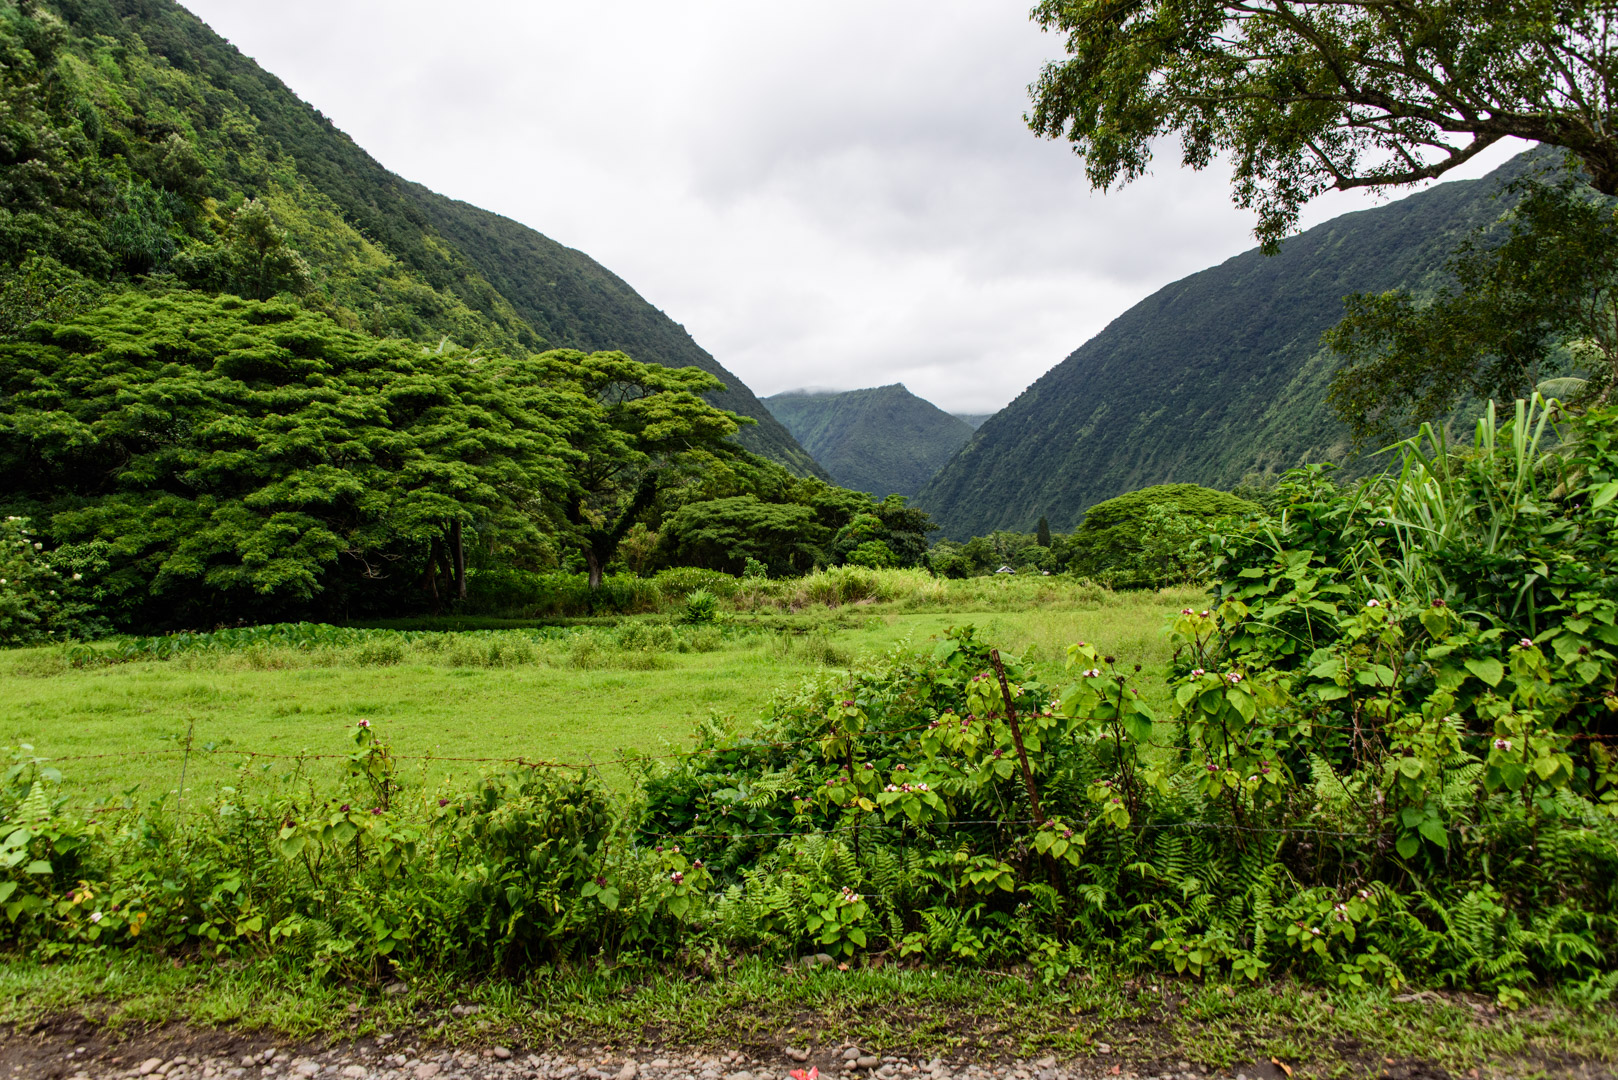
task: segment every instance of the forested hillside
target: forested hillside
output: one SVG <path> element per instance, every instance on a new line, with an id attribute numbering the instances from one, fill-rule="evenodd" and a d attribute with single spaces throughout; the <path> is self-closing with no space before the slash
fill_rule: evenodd
<path id="1" fill-rule="evenodd" d="M 892 494 L 914 495 L 971 437 L 972 426 L 911 393 L 901 383 L 887 386 L 839 393 L 788 392 L 765 399 L 764 404 L 838 484 L 882 497 Z"/>
<path id="2" fill-rule="evenodd" d="M 392 175 L 309 105 L 178 5 L 165 0 L 0 1 L 0 273 L 4 273 L 0 335 L 40 315 L 60 316 L 111 288 L 171 284 L 256 298 L 285 295 L 368 334 L 518 352 L 544 348 L 623 349 L 644 362 L 701 367 L 726 384 L 711 400 L 757 421 L 737 435 L 744 445 L 809 475 L 820 471 L 747 389 L 674 323 L 592 259 L 504 218 L 444 198 Z"/>
<path id="3" fill-rule="evenodd" d="M 1147 485 L 1177 481 L 1230 488 L 1249 476 L 1273 475 L 1306 462 L 1345 461 L 1349 440 L 1325 401 L 1334 359 L 1320 345 L 1320 334 L 1341 319 L 1346 294 L 1433 286 L 1448 255 L 1469 232 L 1503 212 L 1495 196 L 1506 181 L 1532 167 L 1533 155 L 1523 155 L 1480 180 L 1448 182 L 1388 205 L 1341 216 L 1288 240 L 1274 257 L 1254 249 L 1167 286 L 1124 313 L 982 425 L 971 441 L 915 498 L 954 539 L 1001 529 L 1030 529 L 1042 515 L 1058 530 L 1070 529 L 1089 505 Z"/>

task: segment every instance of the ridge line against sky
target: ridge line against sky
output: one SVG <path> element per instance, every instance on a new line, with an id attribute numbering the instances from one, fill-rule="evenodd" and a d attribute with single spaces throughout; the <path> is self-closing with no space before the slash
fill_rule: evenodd
<path id="1" fill-rule="evenodd" d="M 464 0 L 452 10 L 415 0 L 192 0 L 185 5 L 401 177 L 519 221 L 598 260 L 676 321 L 761 397 L 807 386 L 859 389 L 898 382 L 949 412 L 994 412 L 1122 312 L 1161 286 L 1252 248 L 1253 215 L 1230 205 L 1226 169 L 1184 170 L 1173 144 L 1159 154 L 1152 175 L 1120 191 L 1093 194 L 1067 145 L 1038 140 L 1023 126 L 1027 86 L 1061 45 L 1029 22 L 1026 7 L 947 0 L 840 0 L 760 6 L 717 0 L 686 8 L 640 0 L 603 4 Z M 1307 208 L 1303 227 L 1387 200 L 1371 192 L 1333 193 Z M 1480 177 L 1524 146 L 1496 146 L 1453 176 Z"/>

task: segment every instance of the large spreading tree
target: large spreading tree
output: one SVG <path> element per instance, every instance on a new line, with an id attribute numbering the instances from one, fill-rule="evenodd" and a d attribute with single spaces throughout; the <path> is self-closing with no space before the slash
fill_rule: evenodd
<path id="1" fill-rule="evenodd" d="M 183 293 L 161 296 L 127 293 L 60 324 L 35 323 L 18 343 L 0 345 L 0 500 L 6 512 L 28 517 L 71 557 L 96 568 L 95 595 L 105 610 L 124 626 L 194 625 L 410 605 L 427 594 L 441 603 L 465 594 L 467 530 L 486 536 L 531 532 L 568 490 L 574 455 L 560 431 L 588 419 L 569 416 L 578 394 L 534 378 L 534 362 L 431 352 L 412 342 L 368 338 L 294 305 Z"/>
<path id="2" fill-rule="evenodd" d="M 1618 195 L 1618 64 L 1613 60 L 1616 11 L 1609 4 L 1581 0 L 1082 0 L 1041 0 L 1032 15 L 1045 29 L 1065 35 L 1068 58 L 1048 64 L 1034 87 L 1030 126 L 1041 135 L 1071 140 L 1098 189 L 1142 176 L 1158 139 L 1178 134 L 1184 161 L 1197 169 L 1228 155 L 1238 205 L 1258 210 L 1258 238 L 1272 247 L 1295 225 L 1301 205 L 1328 189 L 1401 185 L 1438 177 L 1508 136 L 1568 149 L 1598 192 Z"/>
<path id="3" fill-rule="evenodd" d="M 586 353 L 561 349 L 538 358 L 548 381 L 562 392 L 566 421 L 562 435 L 571 451 L 563 515 L 567 538 L 584 555 L 591 590 L 599 589 L 606 568 L 633 527 L 656 515 L 663 494 L 682 486 L 720 460 L 746 454 L 730 437 L 740 424 L 754 421 L 711 405 L 700 395 L 723 387 L 715 377 L 694 367 L 676 369 L 637 362 L 620 352 Z"/>

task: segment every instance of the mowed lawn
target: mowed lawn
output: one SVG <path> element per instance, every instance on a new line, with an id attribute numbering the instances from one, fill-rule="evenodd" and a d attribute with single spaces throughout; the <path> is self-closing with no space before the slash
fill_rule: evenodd
<path id="1" fill-rule="evenodd" d="M 1091 608 L 992 612 L 886 612 L 873 608 L 841 629 L 827 626 L 808 636 L 748 630 L 743 616 L 714 652 L 659 652 L 651 662 L 642 655 L 619 666 L 575 667 L 564 656 L 543 654 L 532 662 L 508 667 L 460 667 L 412 656 L 389 666 L 360 666 L 292 654 L 270 664 L 226 652 L 80 669 L 69 668 L 47 649 L 13 650 L 0 655 L 0 744 L 27 745 L 62 768 L 68 793 L 105 798 L 138 786 L 142 800 L 179 788 L 185 737 L 198 749 L 185 764 L 187 789 L 238 782 L 236 770 L 250 750 L 253 776 L 287 777 L 298 754 L 345 754 L 356 720 L 367 718 L 402 758 L 433 757 L 433 762 L 403 761 L 405 774 L 435 787 L 496 768 L 495 764 L 447 758 L 516 758 L 602 765 L 609 782 L 622 783 L 626 772 L 613 763 L 626 752 L 665 754 L 689 744 L 694 725 L 711 716 L 733 719 L 743 731 L 761 716 L 771 695 L 906 642 L 922 646 L 951 626 L 970 623 L 1002 650 L 1031 652 L 1049 678 L 1059 678 L 1066 645 L 1079 639 L 1099 643 L 1123 660 L 1160 671 L 1169 654 L 1162 630 L 1167 615 L 1200 597 L 1198 593 L 1118 594 Z M 315 759 L 305 766 L 318 782 L 336 777 L 343 762 Z"/>

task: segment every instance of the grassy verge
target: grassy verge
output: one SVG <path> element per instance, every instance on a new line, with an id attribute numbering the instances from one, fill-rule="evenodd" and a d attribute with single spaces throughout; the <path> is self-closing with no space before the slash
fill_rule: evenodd
<path id="1" fill-rule="evenodd" d="M 1608 1069 L 1618 1060 L 1618 1016 L 1611 1006 L 1581 1009 L 1546 997 L 1515 1013 L 1499 1013 L 1478 997 L 1430 994 L 1402 1001 L 1386 991 L 1329 993 L 1282 984 L 1241 985 L 1083 976 L 1057 991 L 1012 973 L 910 969 L 790 970 L 752 958 L 717 968 L 703 962 L 683 971 L 651 962 L 591 970 L 537 972 L 528 978 L 470 984 L 424 977 L 396 996 L 373 986 L 312 985 L 269 964 L 177 966 L 161 958 L 110 953 L 47 963 L 12 955 L 0 970 L 0 1022 L 24 1023 L 63 1013 L 86 1015 L 113 1030 L 134 1031 L 174 1023 L 256 1030 L 303 1041 L 342 1040 L 391 1033 L 460 1047 L 492 1043 L 598 1045 L 627 1049 L 690 1046 L 766 1051 L 780 1046 L 826 1046 L 850 1039 L 878 1052 L 979 1060 L 1028 1059 L 1047 1053 L 1133 1069 L 1173 1068 L 1182 1060 L 1206 1071 L 1280 1060 L 1301 1077 L 1378 1075 L 1392 1062 L 1415 1062 L 1460 1073 L 1472 1070 L 1562 1076 L 1575 1065 Z"/>

